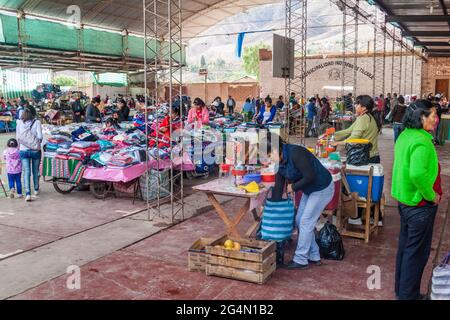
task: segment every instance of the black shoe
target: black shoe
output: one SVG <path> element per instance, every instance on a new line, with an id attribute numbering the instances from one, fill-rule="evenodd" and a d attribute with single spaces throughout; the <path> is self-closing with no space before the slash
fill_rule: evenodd
<path id="1" fill-rule="evenodd" d="M 310 264 L 314 266 L 322 266 L 323 264 L 321 260 L 317 261 L 314 261 L 308 260 L 309 264 Z"/>
<path id="2" fill-rule="evenodd" d="M 304 270 L 309 269 L 309 265 L 303 265 L 293 262 L 290 263 L 290 264 L 286 266 L 287 269 L 291 269 Z"/>

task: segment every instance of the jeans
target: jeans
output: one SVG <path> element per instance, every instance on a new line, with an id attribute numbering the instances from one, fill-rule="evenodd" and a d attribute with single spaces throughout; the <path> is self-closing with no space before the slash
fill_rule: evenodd
<path id="1" fill-rule="evenodd" d="M 232 114 L 234 114 L 234 106 L 228 106 L 230 116 Z"/>
<path id="2" fill-rule="evenodd" d="M 14 189 L 16 190 L 18 195 L 22 195 L 22 184 L 21 180 L 22 174 L 20 173 L 16 174 L 8 174 L 8 178 L 9 186 L 10 190 Z"/>
<path id="3" fill-rule="evenodd" d="M 431 249 L 433 231 L 436 214 L 439 207 L 428 203 L 425 207 L 411 207 L 400 204 L 399 211 L 401 218 L 401 224 L 396 265 L 395 286 L 396 297 L 401 300 L 416 300 L 420 298 L 420 288 L 423 272 L 429 258 Z"/>
<path id="4" fill-rule="evenodd" d="M 26 195 L 31 195 L 31 185 L 30 181 L 31 177 L 31 174 L 33 174 L 33 178 L 34 188 L 35 191 L 39 191 L 39 185 L 40 175 L 39 171 L 40 169 L 41 155 L 41 151 L 20 151 L 20 155 L 24 172 L 24 180 Z"/>
<path id="5" fill-rule="evenodd" d="M 315 192 L 309 195 L 303 194 L 300 204 L 296 221 L 299 231 L 299 235 L 297 247 L 294 258 L 294 262 L 303 265 L 308 265 L 308 261 L 319 261 L 321 260 L 319 247 L 316 241 L 314 231 L 318 220 L 326 207 L 331 201 L 334 195 L 335 187 L 333 181 L 328 187 L 321 191 Z"/>
<path id="6" fill-rule="evenodd" d="M 310 132 L 312 131 L 314 136 L 315 134 L 316 136 L 316 133 L 314 129 L 313 128 L 314 122 L 315 121 L 307 119 L 307 126 L 305 134 L 305 137 L 310 137 Z"/>
<path id="7" fill-rule="evenodd" d="M 403 124 L 399 123 L 395 123 L 393 124 L 394 134 L 394 141 L 396 142 L 398 139 L 400 135 L 404 129 L 404 128 Z"/>

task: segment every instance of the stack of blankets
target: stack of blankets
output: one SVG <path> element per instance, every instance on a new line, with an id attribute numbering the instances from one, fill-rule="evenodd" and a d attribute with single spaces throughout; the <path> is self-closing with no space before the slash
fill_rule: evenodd
<path id="1" fill-rule="evenodd" d="M 97 143 L 91 142 L 84 142 L 80 141 L 82 142 L 73 142 L 69 150 L 67 150 L 67 159 L 84 160 L 84 159 L 101 150 L 101 146 Z"/>

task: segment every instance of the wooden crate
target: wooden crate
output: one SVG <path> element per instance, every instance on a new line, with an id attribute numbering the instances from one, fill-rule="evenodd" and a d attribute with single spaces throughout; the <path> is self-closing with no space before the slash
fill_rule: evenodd
<path id="1" fill-rule="evenodd" d="M 207 238 L 201 238 L 195 242 L 190 248 L 188 252 L 188 265 L 189 271 L 194 272 L 205 272 L 206 268 L 206 246 L 210 244 L 216 240 Z"/>
<path id="2" fill-rule="evenodd" d="M 276 242 L 269 242 L 253 240 L 235 239 L 225 236 L 206 247 L 207 256 L 206 267 L 206 274 L 210 276 L 216 276 L 260 284 L 264 284 L 276 269 Z M 224 244 L 227 239 L 239 242 L 242 247 L 241 251 L 226 250 L 215 246 Z"/>

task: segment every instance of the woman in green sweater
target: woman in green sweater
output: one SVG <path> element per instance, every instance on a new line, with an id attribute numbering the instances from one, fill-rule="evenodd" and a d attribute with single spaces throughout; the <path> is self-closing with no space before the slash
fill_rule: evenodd
<path id="1" fill-rule="evenodd" d="M 335 137 L 336 141 L 333 146 L 345 145 L 345 140 L 352 139 L 366 139 L 370 141 L 372 145 L 372 148 L 370 154 L 370 163 L 379 164 L 380 162 L 380 158 L 378 148 L 378 138 L 381 128 L 381 124 L 373 114 L 373 110 L 375 106 L 374 100 L 370 96 L 364 95 L 356 98 L 356 114 L 357 118 L 353 125 L 347 129 L 342 131 L 336 132 Z"/>
<path id="2" fill-rule="evenodd" d="M 422 299 L 420 292 L 420 286 L 423 272 L 429 258 L 431 248 L 434 223 L 442 193 L 440 182 L 439 165 L 437 153 L 433 144 L 433 132 L 435 128 L 437 114 L 436 109 L 429 101 L 419 100 L 408 107 L 403 121 L 406 128 L 399 137 L 395 149 L 395 157 L 392 181 L 392 197 L 399 201 L 399 210 L 401 221 L 396 267 L 396 281 L 395 288 L 397 299 L 406 300 L 413 300 Z"/>

